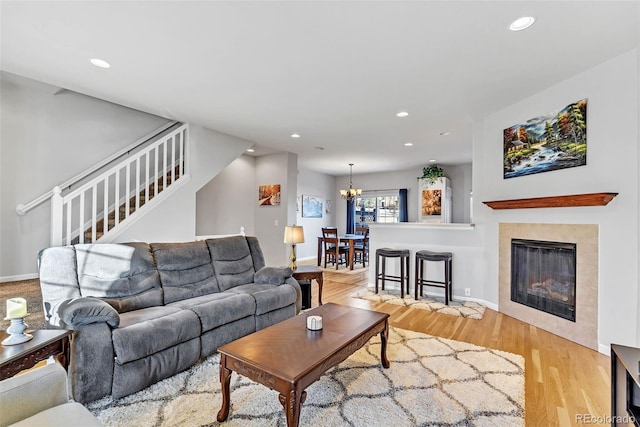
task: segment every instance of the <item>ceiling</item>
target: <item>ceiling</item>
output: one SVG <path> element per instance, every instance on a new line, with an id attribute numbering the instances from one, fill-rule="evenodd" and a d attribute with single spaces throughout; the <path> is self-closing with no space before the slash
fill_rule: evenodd
<path id="1" fill-rule="evenodd" d="M 348 175 L 349 163 L 354 163 L 354 173 L 413 169 L 418 171 L 432 159 L 443 165 L 471 162 L 474 121 L 639 45 L 640 2 L 636 1 L 146 1 L 0 1 L 1 34 L 0 66 L 2 70 L 172 119 L 194 123 L 255 142 L 258 154 L 287 150 L 298 154 L 299 167 L 334 175 Z M 536 17 L 536 23 L 526 31 L 512 32 L 506 29 L 511 21 L 526 14 Z M 107 60 L 112 68 L 100 69 L 87 62 L 91 57 Z M 411 113 L 406 118 L 395 117 L 401 109 Z"/>

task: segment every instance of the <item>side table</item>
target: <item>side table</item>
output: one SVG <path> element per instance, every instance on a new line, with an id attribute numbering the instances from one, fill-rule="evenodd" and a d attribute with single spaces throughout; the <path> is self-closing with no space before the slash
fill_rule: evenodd
<path id="1" fill-rule="evenodd" d="M 69 363 L 70 339 L 72 335 L 72 331 L 68 330 L 43 330 L 28 331 L 33 335 L 33 339 L 25 343 L 9 346 L 0 346 L 0 381 L 13 376 L 23 370 L 31 368 L 41 361 L 46 360 L 49 356 L 54 356 L 61 365 L 67 370 Z M 6 332 L 2 331 L 0 334 L 0 341 L 6 337 Z"/>
<path id="2" fill-rule="evenodd" d="M 640 348 L 629 347 L 615 344 L 611 344 L 611 426 L 625 425 L 640 426 Z"/>
<path id="3" fill-rule="evenodd" d="M 306 265 L 299 265 L 293 272 L 293 277 L 297 280 L 315 280 L 318 284 L 319 289 L 318 296 L 319 305 L 322 305 L 323 272 L 321 269 L 314 266 Z"/>

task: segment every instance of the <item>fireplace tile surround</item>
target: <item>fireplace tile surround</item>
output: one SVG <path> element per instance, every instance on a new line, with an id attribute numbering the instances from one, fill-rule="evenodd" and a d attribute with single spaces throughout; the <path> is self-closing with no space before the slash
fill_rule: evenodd
<path id="1" fill-rule="evenodd" d="M 598 350 L 598 224 L 554 224 L 532 223 L 499 223 L 499 310 L 503 313 L 587 347 Z M 577 243 L 576 274 L 576 321 L 572 322 L 525 305 L 511 301 L 511 242 L 513 238 L 522 239 Z"/>

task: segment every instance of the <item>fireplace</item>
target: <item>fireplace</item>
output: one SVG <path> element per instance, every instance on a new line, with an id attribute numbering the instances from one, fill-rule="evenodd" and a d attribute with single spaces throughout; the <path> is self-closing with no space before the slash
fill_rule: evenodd
<path id="1" fill-rule="evenodd" d="M 571 243 L 518 239 L 511 239 L 511 300 L 560 317 L 575 322 L 576 316 L 576 244 Z"/>
<path id="2" fill-rule="evenodd" d="M 599 236 L 597 224 L 560 224 L 538 223 L 499 223 L 499 309 L 502 313 L 598 351 L 598 276 L 598 252 Z M 531 307 L 525 303 L 516 302 L 511 299 L 512 257 L 511 243 L 513 239 L 540 242 L 575 242 L 575 283 L 574 296 L 575 302 L 574 321 Z M 540 279 L 531 283 L 541 283 Z M 561 270 L 557 275 L 564 275 Z"/>

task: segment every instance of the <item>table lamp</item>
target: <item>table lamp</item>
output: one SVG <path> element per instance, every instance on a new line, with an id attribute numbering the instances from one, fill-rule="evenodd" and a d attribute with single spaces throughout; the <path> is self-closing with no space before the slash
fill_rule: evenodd
<path id="1" fill-rule="evenodd" d="M 296 261 L 296 252 L 295 248 L 297 243 L 304 243 L 304 232 L 302 226 L 293 225 L 291 226 L 285 226 L 284 235 L 284 244 L 291 244 L 292 248 L 289 267 L 294 270 L 297 268 Z"/>

